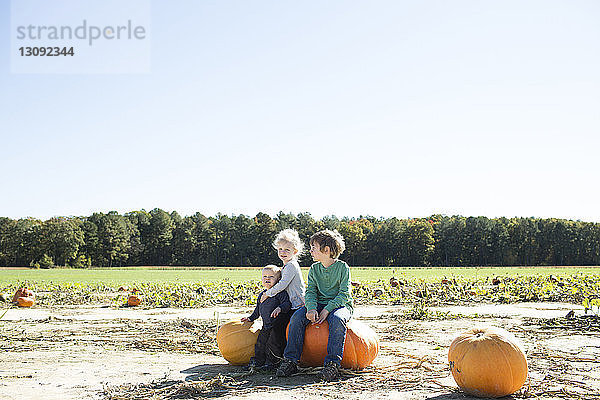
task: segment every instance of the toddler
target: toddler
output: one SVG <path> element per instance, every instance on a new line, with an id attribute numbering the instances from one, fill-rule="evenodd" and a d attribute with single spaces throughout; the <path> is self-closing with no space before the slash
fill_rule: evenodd
<path id="1" fill-rule="evenodd" d="M 254 321 L 260 316 L 263 322 L 263 326 L 258 336 L 257 342 L 255 346 L 255 354 L 250 360 L 248 367 L 251 371 L 258 369 L 273 369 L 278 365 L 281 358 L 282 347 L 274 336 L 273 325 L 277 318 L 280 314 L 287 314 L 291 308 L 289 297 L 286 291 L 282 291 L 271 297 L 268 297 L 260 301 L 262 295 L 268 290 L 272 288 L 281 278 L 281 269 L 274 265 L 267 265 L 262 270 L 262 282 L 264 289 L 258 297 L 257 304 L 253 312 L 249 317 L 245 317 L 240 320 L 244 321 Z"/>

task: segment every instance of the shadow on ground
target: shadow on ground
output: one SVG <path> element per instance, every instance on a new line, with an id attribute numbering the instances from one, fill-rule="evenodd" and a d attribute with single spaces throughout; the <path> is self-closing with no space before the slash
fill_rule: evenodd
<path id="1" fill-rule="evenodd" d="M 476 399 L 476 398 L 460 393 L 449 393 L 438 395 L 432 397 L 428 397 L 424 400 L 467 400 Z"/>
<path id="2" fill-rule="evenodd" d="M 229 365 L 201 364 L 179 371 L 183 374 L 188 374 L 185 378 L 185 382 L 200 382 L 209 381 L 221 377 L 232 378 L 237 384 L 236 389 L 243 387 L 259 389 L 267 389 L 271 387 L 281 389 L 292 389 L 313 384 L 320 384 L 317 378 L 318 368 L 300 368 L 300 372 L 289 377 L 276 377 L 274 371 L 252 373 L 245 371 L 243 367 Z M 340 381 L 342 382 L 348 378 L 342 375 Z"/>
<path id="3" fill-rule="evenodd" d="M 481 398 L 472 396 L 459 392 L 454 392 L 448 393 L 437 395 L 432 397 L 428 397 L 424 400 L 481 400 Z M 507 396 L 500 398 L 503 400 L 512 400 L 516 399 L 512 396 Z"/>
<path id="4" fill-rule="evenodd" d="M 233 394 L 236 396 L 273 390 L 282 391 L 290 391 L 298 388 L 317 387 L 316 393 L 326 391 L 325 395 L 339 389 L 339 385 L 344 385 L 352 379 L 351 375 L 343 374 L 336 384 L 318 382 L 316 378 L 319 368 L 300 368 L 299 373 L 284 378 L 276 377 L 274 372 L 255 372 L 251 373 L 238 366 L 218 364 L 200 364 L 180 371 L 185 376 L 184 380 L 174 380 L 166 379 L 140 384 L 129 384 L 117 386 L 106 387 L 103 393 L 105 399 L 112 400 L 127 398 L 129 400 L 145 400 L 151 398 L 159 398 L 163 400 L 206 398 L 217 398 Z"/>

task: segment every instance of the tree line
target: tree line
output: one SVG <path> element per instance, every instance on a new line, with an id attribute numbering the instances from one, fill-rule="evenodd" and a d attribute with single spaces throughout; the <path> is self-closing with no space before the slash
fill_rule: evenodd
<path id="1" fill-rule="evenodd" d="M 185 217 L 156 208 L 150 211 L 133 211 L 122 215 L 116 212 L 96 213 L 88 217 L 55 217 L 44 221 L 32 218 L 20 219 L 0 218 L 0 266 L 30 266 L 48 268 L 56 266 L 84 267 L 151 266 L 258 266 L 279 261 L 271 244 L 277 232 L 286 228 L 296 228 L 306 245 L 313 232 L 326 228 L 338 230 L 345 238 L 346 250 L 341 257 L 353 266 L 433 266 L 600 265 L 600 224 L 560 219 L 471 217 L 438 215 L 410 219 L 363 217 L 354 218 L 329 216 L 316 220 L 309 213 L 289 214 L 280 212 L 274 218 L 261 212 L 255 216 L 218 214 L 209 218 L 200 213 Z M 308 266 L 312 261 L 306 251 L 300 258 L 301 265 Z"/>

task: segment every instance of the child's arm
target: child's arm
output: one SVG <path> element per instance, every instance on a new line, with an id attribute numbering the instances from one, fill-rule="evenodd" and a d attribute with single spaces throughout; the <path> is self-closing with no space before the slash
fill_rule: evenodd
<path id="1" fill-rule="evenodd" d="M 316 282 L 313 275 L 313 267 L 309 271 L 307 279 L 307 283 L 305 295 L 305 304 L 307 311 L 306 318 L 313 322 L 316 322 L 318 314 L 317 313 L 317 293 L 318 291 Z"/>
<path id="2" fill-rule="evenodd" d="M 340 307 L 346 306 L 350 301 L 350 270 L 348 265 L 344 262 L 344 267 L 341 274 L 338 293 L 334 299 L 330 300 L 324 308 L 328 313 Z"/>
<path id="3" fill-rule="evenodd" d="M 339 286 L 338 293 L 335 298 L 329 301 L 327 305 L 323 308 L 316 319 L 315 323 L 319 324 L 325 321 L 328 316 L 330 312 L 336 309 L 347 305 L 350 299 L 350 274 L 349 267 L 344 263 L 344 268 L 341 273 L 341 277 Z"/>
<path id="4" fill-rule="evenodd" d="M 282 273 L 281 279 L 271 288 L 266 290 L 259 300 L 262 302 L 268 297 L 273 297 L 287 288 L 293 279 L 298 273 L 298 272 L 292 263 L 290 262 L 283 268 Z"/>
<path id="5" fill-rule="evenodd" d="M 290 303 L 289 295 L 284 291 L 277 295 L 280 297 L 280 303 L 279 307 L 281 308 L 281 311 L 286 312 L 286 313 L 290 311 L 292 306 L 291 301 Z"/>
<path id="6" fill-rule="evenodd" d="M 292 305 L 289 299 L 289 295 L 284 291 L 282 291 L 275 296 L 279 301 L 279 306 L 275 308 L 271 314 L 271 318 L 276 318 L 281 312 L 288 313 L 291 309 Z"/>

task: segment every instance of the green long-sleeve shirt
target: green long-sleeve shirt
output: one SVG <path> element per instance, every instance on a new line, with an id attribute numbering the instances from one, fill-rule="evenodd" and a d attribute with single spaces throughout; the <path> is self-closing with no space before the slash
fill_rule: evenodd
<path id="1" fill-rule="evenodd" d="M 307 310 L 317 309 L 317 304 L 325 305 L 325 309 L 330 312 L 335 309 L 341 307 L 347 307 L 352 313 L 353 309 L 352 298 L 350 292 L 350 270 L 348 265 L 345 261 L 336 260 L 332 265 L 326 268 L 321 262 L 314 263 L 309 270 L 305 298 L 305 302 Z"/>

